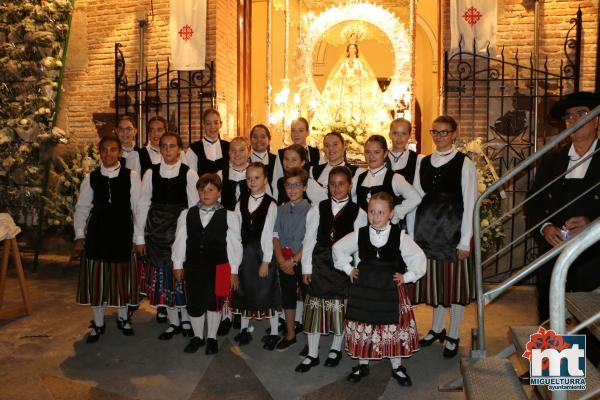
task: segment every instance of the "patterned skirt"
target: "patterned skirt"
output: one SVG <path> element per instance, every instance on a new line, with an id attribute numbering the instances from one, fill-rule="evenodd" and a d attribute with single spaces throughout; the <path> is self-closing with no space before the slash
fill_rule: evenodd
<path id="1" fill-rule="evenodd" d="M 106 305 L 116 307 L 139 304 L 140 298 L 137 267 L 134 261 L 103 261 L 88 258 L 84 254 L 81 258 L 78 288 L 76 297 L 77 303 L 85 305 L 100 306 Z"/>
<path id="2" fill-rule="evenodd" d="M 387 325 L 364 323 L 350 320 L 346 321 L 345 338 L 345 349 L 349 356 L 353 358 L 370 359 L 377 360 L 375 359 L 402 357 L 408 357 L 420 349 L 418 343 L 419 339 L 416 324 L 410 301 L 406 293 L 404 285 L 398 285 L 398 293 L 400 301 L 399 308 L 399 323 Z"/>
<path id="3" fill-rule="evenodd" d="M 309 333 L 316 333 L 326 335 L 332 333 L 335 335 L 340 335 L 344 333 L 345 325 L 345 311 L 346 305 L 344 299 L 328 299 L 307 295 L 304 305 L 304 332 Z"/>
<path id="4" fill-rule="evenodd" d="M 448 261 L 443 261 L 432 259 L 427 259 L 427 270 L 425 275 L 418 281 L 414 285 L 412 296 L 413 304 L 419 304 L 424 303 L 435 307 L 439 305 L 449 307 L 453 304 L 468 305 L 471 300 L 475 298 L 475 278 L 472 266 L 468 259 L 456 262 Z"/>
<path id="5" fill-rule="evenodd" d="M 148 267 L 147 271 L 147 275 L 145 283 L 147 297 L 151 306 L 156 306 L 163 305 L 169 307 L 183 307 L 186 305 L 185 290 L 185 280 L 176 281 L 174 277 L 172 267 Z"/>

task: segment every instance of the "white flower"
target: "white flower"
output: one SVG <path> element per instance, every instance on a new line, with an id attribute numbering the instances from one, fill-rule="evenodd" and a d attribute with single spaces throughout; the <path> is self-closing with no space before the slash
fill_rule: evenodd
<path id="1" fill-rule="evenodd" d="M 45 57 L 42 61 L 42 64 L 46 67 L 50 67 L 53 63 L 55 59 L 53 57 L 47 56 L 49 57 Z"/>
<path id="2" fill-rule="evenodd" d="M 9 168 L 15 163 L 15 159 L 13 157 L 9 155 L 3 160 L 2 165 L 5 168 Z"/>
<path id="3" fill-rule="evenodd" d="M 56 60 L 55 65 L 60 68 L 63 65 L 61 60 Z"/>
<path id="4" fill-rule="evenodd" d="M 355 128 L 351 125 L 349 126 L 348 126 L 346 130 L 348 130 L 346 131 L 350 133 L 354 132 Z"/>
<path id="5" fill-rule="evenodd" d="M 19 123 L 21 125 L 27 125 L 29 121 L 29 120 L 24 118 L 20 120 Z"/>
<path id="6" fill-rule="evenodd" d="M 489 221 L 487 219 L 483 219 L 482 221 L 481 219 L 481 227 L 485 227 L 489 226 Z"/>
<path id="7" fill-rule="evenodd" d="M 483 154 L 482 144 L 480 138 L 477 138 L 477 139 L 470 141 L 465 144 L 465 150 L 468 152 L 473 153 L 479 155 Z"/>
<path id="8" fill-rule="evenodd" d="M 479 193 L 484 193 L 487 188 L 487 186 L 483 183 L 479 182 L 481 183 L 478 183 L 478 189 Z"/>

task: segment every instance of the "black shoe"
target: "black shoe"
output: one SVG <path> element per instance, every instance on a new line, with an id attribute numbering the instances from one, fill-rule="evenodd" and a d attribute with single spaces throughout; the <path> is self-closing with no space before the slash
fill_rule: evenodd
<path id="1" fill-rule="evenodd" d="M 530 373 L 529 371 L 528 371 L 524 373 L 520 375 L 519 374 L 519 379 L 522 384 L 529 385 L 531 380 Z"/>
<path id="2" fill-rule="evenodd" d="M 133 315 L 139 308 L 139 304 L 137 305 L 128 305 L 128 314 L 127 312 L 128 319 L 131 319 Z"/>
<path id="3" fill-rule="evenodd" d="M 422 347 L 426 347 L 431 345 L 435 340 L 439 340 L 440 343 L 443 343 L 446 338 L 446 331 L 444 328 L 441 332 L 437 333 L 432 330 L 430 330 L 426 336 L 428 335 L 432 335 L 431 339 L 424 339 L 419 340 L 419 346 Z"/>
<path id="4" fill-rule="evenodd" d="M 330 353 L 334 353 L 336 356 L 334 357 L 328 356 L 324 364 L 324 366 L 331 367 L 336 367 L 339 363 L 342 357 L 342 355 L 341 351 L 330 349 Z"/>
<path id="5" fill-rule="evenodd" d="M 191 324 L 192 323 L 188 321 L 184 321 L 181 323 L 182 335 L 185 337 L 194 337 L 194 333 Z"/>
<path id="6" fill-rule="evenodd" d="M 407 375 L 406 370 L 404 366 L 399 366 L 398 368 L 392 371 L 392 376 L 400 385 L 401 386 L 412 386 L 412 382 L 410 377 Z M 401 372 L 404 376 L 404 377 L 400 376 L 397 372 Z"/>
<path id="7" fill-rule="evenodd" d="M 246 345 L 250 343 L 252 339 L 252 335 L 248 332 L 246 328 L 243 329 L 243 330 L 234 337 L 234 339 L 238 344 L 240 346 Z"/>
<path id="8" fill-rule="evenodd" d="M 233 318 L 233 322 L 232 327 L 235 329 L 241 329 L 241 315 L 239 314 L 235 314 Z"/>
<path id="9" fill-rule="evenodd" d="M 369 365 L 367 364 L 359 364 L 359 365 L 352 368 L 352 372 L 347 378 L 348 381 L 355 383 L 359 382 L 362 378 L 368 376 L 370 371 L 369 370 Z"/>
<path id="10" fill-rule="evenodd" d="M 305 345 L 304 347 L 299 354 L 300 357 L 306 358 L 308 355 L 308 350 L 309 352 L 308 345 Z"/>
<path id="11" fill-rule="evenodd" d="M 302 323 L 295 321 L 295 333 L 296 335 L 302 333 L 304 328 Z"/>
<path id="12" fill-rule="evenodd" d="M 205 354 L 208 355 L 217 354 L 219 350 L 218 346 L 218 342 L 217 340 L 212 338 L 208 338 L 206 344 Z"/>
<path id="13" fill-rule="evenodd" d="M 122 331 L 122 333 L 126 336 L 133 336 L 135 333 L 131 326 L 131 321 L 129 318 L 125 320 L 121 319 L 122 318 L 118 317 L 116 322 L 117 324 L 117 328 Z"/>
<path id="14" fill-rule="evenodd" d="M 277 344 L 277 350 L 280 351 L 284 351 L 297 342 L 297 341 L 296 337 L 290 340 L 285 337 Z"/>
<path id="15" fill-rule="evenodd" d="M 181 327 L 170 324 L 168 330 L 169 328 L 173 329 L 170 332 L 167 330 L 161 333 L 158 338 L 160 340 L 170 340 L 174 335 L 182 333 L 181 332 Z"/>
<path id="16" fill-rule="evenodd" d="M 166 311 L 166 307 L 157 307 L 156 317 L 156 321 L 159 323 L 166 323 L 168 320 L 168 316 Z"/>
<path id="17" fill-rule="evenodd" d="M 90 344 L 98 341 L 101 334 L 104 334 L 105 330 L 105 325 L 98 327 L 93 320 L 89 322 L 92 324 L 89 326 L 95 334 L 91 335 L 91 331 L 86 338 L 86 343 Z"/>
<path id="18" fill-rule="evenodd" d="M 312 367 L 319 365 L 320 363 L 319 357 L 313 358 L 315 357 L 307 356 L 305 358 L 310 360 L 310 361 L 309 365 L 303 362 L 298 365 L 295 369 L 296 372 L 304 373 L 309 371 Z"/>
<path id="19" fill-rule="evenodd" d="M 443 356 L 446 358 L 452 358 L 457 355 L 459 346 L 459 343 L 460 339 L 455 339 L 448 336 L 447 335 L 446 340 L 446 341 L 455 345 L 455 349 L 451 350 L 446 347 L 444 347 Z"/>
<path id="20" fill-rule="evenodd" d="M 205 344 L 205 340 L 199 337 L 194 336 L 190 341 L 188 345 L 184 348 L 184 352 L 187 353 L 196 353 L 200 347 L 201 347 Z"/>
<path id="21" fill-rule="evenodd" d="M 273 351 L 277 345 L 281 338 L 280 336 L 276 335 L 265 335 L 262 339 L 263 343 L 264 341 L 263 349 L 271 351 Z"/>
<path id="22" fill-rule="evenodd" d="M 220 336 L 226 336 L 229 332 L 232 326 L 232 322 L 231 319 L 227 318 L 225 319 L 224 319 L 220 322 L 219 327 L 217 333 Z"/>

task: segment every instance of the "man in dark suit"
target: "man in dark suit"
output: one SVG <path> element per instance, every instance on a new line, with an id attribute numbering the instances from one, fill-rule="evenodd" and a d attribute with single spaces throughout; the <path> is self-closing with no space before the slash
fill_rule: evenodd
<path id="1" fill-rule="evenodd" d="M 590 189 L 600 181 L 600 148 L 598 136 L 599 117 L 596 117 L 569 136 L 572 144 L 554 150 L 546 154 L 539 164 L 530 194 L 532 194 L 581 161 L 578 166 L 559 179 L 527 203 L 527 213 L 530 227 L 544 221 L 536 236 L 541 254 L 569 239 L 581 231 L 591 222 L 600 216 L 600 185 Z M 567 280 L 567 291 L 592 291 L 600 286 L 600 243 L 596 243 L 582 254 L 570 268 Z M 567 128 L 573 125 L 600 104 L 600 94 L 585 92 L 577 92 L 569 95 L 553 105 L 550 111 L 551 116 L 564 121 Z M 538 293 L 538 313 L 540 322 L 547 320 L 549 316 L 549 294 L 551 274 L 556 258 L 540 268 L 536 281 Z M 587 193 L 555 215 L 551 215 L 587 190 Z M 583 162 L 587 155 L 592 155 Z"/>

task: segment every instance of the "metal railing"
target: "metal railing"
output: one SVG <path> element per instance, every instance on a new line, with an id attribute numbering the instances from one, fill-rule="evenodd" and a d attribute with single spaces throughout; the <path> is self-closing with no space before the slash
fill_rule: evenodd
<path id="1" fill-rule="evenodd" d="M 566 334 L 565 329 L 565 321 L 566 317 L 565 304 L 565 300 L 566 282 L 568 271 L 574 261 L 586 250 L 600 240 L 600 219 L 597 219 L 579 234 L 576 239 L 568 242 L 554 266 L 550 286 L 550 298 L 554 300 L 550 304 L 550 326 L 557 334 L 561 335 Z M 577 331 L 590 325 L 600 318 L 600 312 L 579 324 L 576 328 Z M 554 391 L 552 395 L 552 400 L 567 400 L 567 391 Z M 600 392 L 597 389 L 595 392 L 589 393 L 585 396 L 588 398 Z"/>
<path id="2" fill-rule="evenodd" d="M 477 199 L 474 209 L 473 225 L 475 270 L 477 301 L 477 327 L 474 331 L 474 340 L 471 358 L 482 358 L 486 356 L 485 326 L 484 310 L 485 305 L 497 298 L 503 292 L 516 283 L 536 270 L 547 261 L 559 254 L 571 241 L 562 244 L 552 249 L 516 274 L 503 282 L 493 289 L 485 293 L 483 291 L 483 275 L 481 245 L 481 207 L 483 201 L 537 161 L 561 142 L 590 121 L 600 115 L 600 105 L 580 119 L 572 126 L 566 129 L 549 141 L 540 149 L 495 182 Z M 521 207 L 531 198 L 539 194 L 549 186 L 585 160 L 583 158 L 573 167 L 566 171 L 554 180 L 508 211 L 499 221 L 506 215 L 512 215 L 516 209 Z M 512 242 L 500 249 L 487 259 L 491 259 L 504 252 L 514 244 L 514 239 Z M 599 182 L 560 209 L 563 209 L 600 184 Z M 525 238 L 527 234 L 539 228 L 544 220 L 530 229 L 517 240 Z M 485 228 L 490 229 L 493 225 Z"/>

